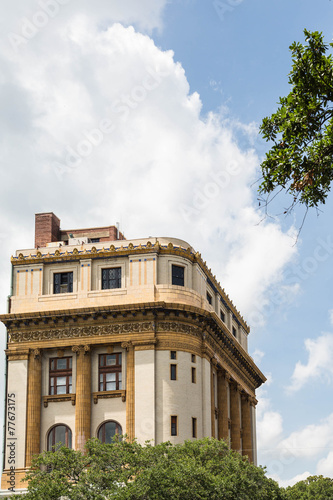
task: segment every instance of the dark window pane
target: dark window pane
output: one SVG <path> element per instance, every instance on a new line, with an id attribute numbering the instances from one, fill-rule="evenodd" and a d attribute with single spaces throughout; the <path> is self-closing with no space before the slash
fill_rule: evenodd
<path id="1" fill-rule="evenodd" d="M 232 327 L 232 332 L 235 337 L 236 337 L 236 328 L 234 327 Z"/>
<path id="2" fill-rule="evenodd" d="M 179 266 L 175 265 L 172 265 L 172 285 L 184 286 L 184 267 Z"/>
<path id="3" fill-rule="evenodd" d="M 221 309 L 220 313 L 220 317 L 223 322 L 225 322 L 225 315 L 223 311 Z"/>
<path id="4" fill-rule="evenodd" d="M 121 268 L 112 268 L 108 269 L 102 269 L 102 289 L 110 289 L 121 288 Z"/>
<path id="5" fill-rule="evenodd" d="M 170 379 L 172 380 L 176 380 L 176 366 L 178 365 L 172 364 L 170 366 Z"/>
<path id="6" fill-rule="evenodd" d="M 177 357 L 176 351 L 170 351 L 170 358 L 174 360 L 178 358 Z"/>
<path id="7" fill-rule="evenodd" d="M 66 446 L 70 448 L 72 447 L 72 434 L 70 429 L 66 426 L 61 425 L 57 425 L 49 432 L 48 441 L 48 450 L 51 451 L 54 447 L 55 445 L 60 444 L 60 446 Z"/>
<path id="8" fill-rule="evenodd" d="M 172 416 L 171 419 L 171 436 L 177 436 L 177 416 Z"/>
<path id="9" fill-rule="evenodd" d="M 122 429 L 120 425 L 116 422 L 112 421 L 111 421 L 104 423 L 100 428 L 98 434 L 98 438 L 101 442 L 106 443 L 108 444 L 112 442 L 112 439 L 116 434 L 121 435 L 122 433 Z"/>
<path id="10" fill-rule="evenodd" d="M 207 300 L 210 305 L 212 304 L 212 297 L 207 291 Z"/>
<path id="11" fill-rule="evenodd" d="M 54 294 L 65 293 L 71 293 L 73 290 L 73 272 L 69 272 L 65 273 L 55 273 L 54 276 Z"/>
<path id="12" fill-rule="evenodd" d="M 195 438 L 197 437 L 197 420 L 196 418 L 192 418 L 192 437 Z"/>

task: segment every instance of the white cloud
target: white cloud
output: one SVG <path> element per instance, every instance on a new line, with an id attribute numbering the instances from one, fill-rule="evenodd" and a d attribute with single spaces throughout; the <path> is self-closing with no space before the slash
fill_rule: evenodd
<path id="1" fill-rule="evenodd" d="M 269 477 L 271 477 L 278 482 L 280 486 L 285 488 L 289 486 L 292 486 L 298 482 L 307 479 L 311 474 L 311 473 L 307 471 L 305 472 L 297 475 L 289 479 L 285 480 L 280 479 L 277 475 L 273 475 Z"/>
<path id="2" fill-rule="evenodd" d="M 262 360 L 265 355 L 265 353 L 259 349 L 257 347 L 253 353 L 252 352 L 252 357 L 254 361 L 257 365 L 261 365 L 260 364 Z M 267 373 L 266 376 L 267 378 Z M 266 383 L 267 385 L 267 382 Z"/>
<path id="3" fill-rule="evenodd" d="M 291 433 L 288 438 L 284 439 L 280 443 L 278 448 L 288 450 L 296 457 L 317 457 L 325 452 L 325 450 L 332 448 L 333 444 L 333 413 L 326 418 L 321 420 L 319 424 L 311 424 L 298 431 Z"/>
<path id="4" fill-rule="evenodd" d="M 1 14 L 0 29 L 2 36 L 0 40 L 7 49 L 15 47 L 15 36 L 23 36 L 28 42 L 35 46 L 41 44 L 55 32 L 59 34 L 81 13 L 89 17 L 91 24 L 103 29 L 115 22 L 120 22 L 127 25 L 134 24 L 142 31 L 150 32 L 155 28 L 161 29 L 162 25 L 162 14 L 167 0 L 142 0 L 138 2 L 134 0 L 98 0 L 94 2 L 87 0 L 19 0 L 2 0 L 0 10 Z M 18 44 L 19 49 L 26 44 Z"/>
<path id="5" fill-rule="evenodd" d="M 305 347 L 308 352 L 308 360 L 306 364 L 303 364 L 299 361 L 297 362 L 291 378 L 291 384 L 287 389 L 288 392 L 294 392 L 301 389 L 303 387 L 311 380 L 320 379 L 321 383 L 325 380 L 328 384 L 332 381 L 333 373 L 333 334 L 327 334 L 320 335 L 316 340 L 308 339 L 305 340 Z"/>
<path id="6" fill-rule="evenodd" d="M 322 475 L 326 477 L 333 477 L 333 451 L 331 451 L 327 456 L 319 461 L 317 465 L 316 474 L 318 475 Z"/>
<path id="7" fill-rule="evenodd" d="M 32 213 L 51 209 L 60 217 L 64 226 L 100 225 L 120 221 L 127 237 L 167 235 L 183 238 L 200 251 L 245 317 L 263 301 L 266 288 L 280 279 L 281 270 L 295 252 L 292 239 L 275 223 L 267 221 L 258 225 L 260 217 L 253 204 L 253 195 L 250 186 L 257 173 L 258 159 L 252 149 L 241 150 L 235 139 L 239 128 L 252 139 L 253 126 L 241 127 L 216 113 L 201 117 L 201 102 L 198 93 L 190 94 L 184 68 L 174 60 L 172 51 L 163 52 L 155 46 L 151 38 L 117 23 L 101 31 L 82 8 L 80 15 L 62 23 L 60 31 L 47 30 L 40 34 L 44 43 L 29 43 L 16 54 L 6 54 L 8 71 L 3 72 L 2 87 L 11 89 L 12 100 L 6 100 L 0 128 L 12 122 L 12 129 L 2 138 L 6 145 L 3 157 L 6 179 L 2 188 L 4 212 L 9 220 L 15 211 L 25 209 L 20 222 L 32 231 Z M 117 11 L 109 10 L 110 18 L 121 17 Z M 108 126 L 109 134 L 105 132 L 105 120 L 109 120 Z M 11 192 L 17 193 L 14 202 Z"/>

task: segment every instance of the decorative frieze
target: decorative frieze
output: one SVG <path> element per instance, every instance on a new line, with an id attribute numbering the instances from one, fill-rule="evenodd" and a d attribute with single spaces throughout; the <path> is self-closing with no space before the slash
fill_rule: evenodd
<path id="1" fill-rule="evenodd" d="M 73 327 L 57 329 L 36 330 L 28 332 L 13 332 L 9 334 L 9 342 L 12 343 L 33 342 L 38 341 L 58 339 L 75 338 L 99 336 L 118 335 L 133 333 L 144 333 L 154 331 L 154 322 L 125 322 L 123 323 L 113 323 L 102 325 L 89 325 L 81 327 Z"/>
<path id="2" fill-rule="evenodd" d="M 176 321 L 170 322 L 172 321 L 159 321 L 157 324 L 157 332 L 172 332 L 183 333 L 194 336 L 201 337 L 202 333 L 201 329 L 190 324 L 183 323 Z"/>

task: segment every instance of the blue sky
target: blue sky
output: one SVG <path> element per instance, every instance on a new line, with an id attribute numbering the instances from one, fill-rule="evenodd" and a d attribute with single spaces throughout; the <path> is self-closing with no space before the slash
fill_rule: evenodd
<path id="1" fill-rule="evenodd" d="M 320 213 L 309 213 L 297 243 L 295 239 L 305 211 L 298 209 L 287 218 L 281 215 L 289 200 L 280 195 L 270 209 L 273 218 L 262 219 L 257 200 L 256 181 L 260 177 L 259 164 L 268 145 L 257 135 L 261 119 L 274 111 L 279 97 L 287 93 L 291 59 L 288 47 L 294 40 L 303 41 L 303 28 L 322 31 L 328 43 L 332 38 L 333 2 L 302 0 L 286 1 L 240 0 L 148 0 L 100 1 L 76 0 L 3 0 L 0 9 L 0 80 L 1 224 L 0 295 L 3 313 L 9 291 L 10 255 L 18 248 L 32 248 L 34 212 L 53 211 L 61 218 L 63 228 L 112 224 L 119 220 L 127 238 L 155 235 L 181 237 L 200 251 L 251 326 L 250 352 L 269 380 L 258 392 L 258 459 L 281 484 L 289 484 L 310 474 L 333 474 L 333 410 L 331 393 L 333 377 L 333 236 L 331 226 L 333 193 Z M 111 119 L 113 133 L 101 135 L 101 121 Z M 2 345 L 3 349 L 5 332 L 2 327 Z"/>

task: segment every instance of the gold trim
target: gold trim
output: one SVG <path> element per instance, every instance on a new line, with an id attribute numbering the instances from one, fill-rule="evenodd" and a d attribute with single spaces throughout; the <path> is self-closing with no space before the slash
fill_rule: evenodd
<path id="1" fill-rule="evenodd" d="M 64 394 L 62 395 L 51 395 L 43 396 L 42 400 L 43 400 L 44 409 L 45 408 L 47 408 L 49 403 L 58 402 L 66 402 L 71 401 L 73 407 L 76 403 L 76 394 Z"/>
<path id="2" fill-rule="evenodd" d="M 115 390 L 113 391 L 104 391 L 94 392 L 92 393 L 94 404 L 97 404 L 99 399 L 116 398 L 121 397 L 123 403 L 124 402 L 126 401 L 126 390 Z"/>
<path id="3" fill-rule="evenodd" d="M 5 350 L 5 352 L 7 356 L 8 361 L 24 360 L 28 360 L 29 356 L 29 352 L 30 352 L 29 348 L 15 351 L 17 350 L 8 350 L 10 349 Z"/>

